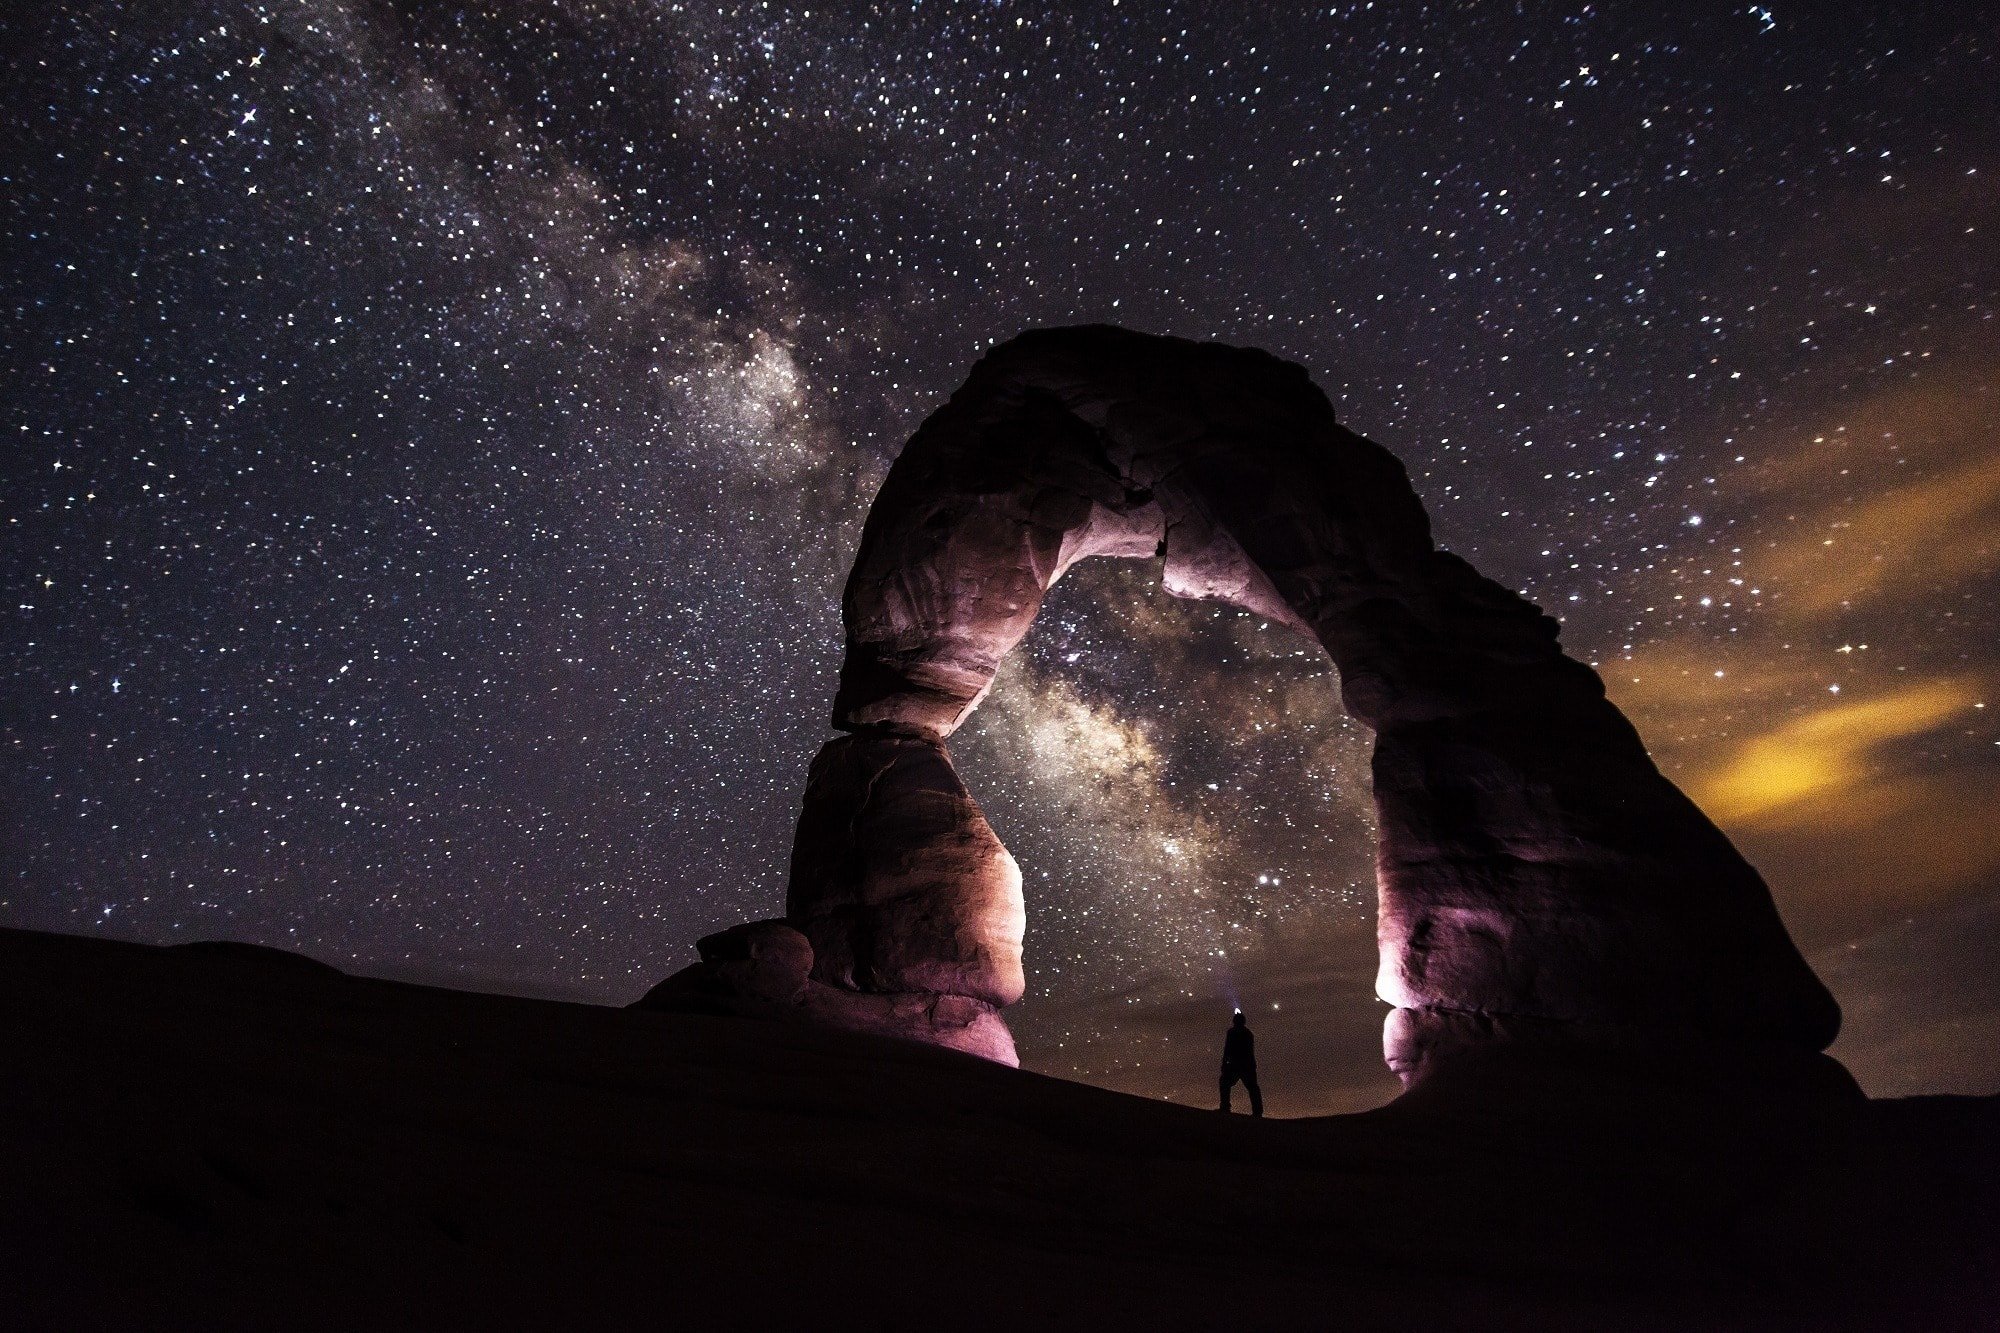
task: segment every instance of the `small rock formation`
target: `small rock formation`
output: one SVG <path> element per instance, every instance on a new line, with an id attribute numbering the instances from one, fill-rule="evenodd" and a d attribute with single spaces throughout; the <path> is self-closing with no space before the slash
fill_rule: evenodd
<path id="1" fill-rule="evenodd" d="M 1556 621 L 1432 543 L 1427 517 L 1398 460 L 1343 427 L 1302 368 L 1256 351 L 1095 326 L 1030 332 L 993 351 L 909 442 L 874 501 L 842 603 L 848 642 L 832 719 L 845 732 L 814 760 L 793 854 L 785 922 L 742 927 L 702 942 L 702 960 L 641 1002 L 793 1016 L 923 1039 L 1008 1060 L 1013 1052 L 996 1011 L 1022 994 L 1020 874 L 953 770 L 943 743 L 974 710 L 1062 572 L 1084 557 L 1162 558 L 1169 593 L 1224 600 L 1317 637 L 1338 667 L 1345 708 L 1377 732 L 1372 774 L 1379 817 L 1379 995 L 1396 1007 L 1384 1028 L 1387 1061 L 1409 1084 L 1448 1050 L 1507 1040 L 1507 1033 L 1658 1034 L 1818 1052 L 1836 1035 L 1839 1009 L 1790 941 L 1764 883 L 1720 831 L 1659 772 L 1594 672 L 1561 652 Z"/>
<path id="2" fill-rule="evenodd" d="M 867 992 L 827 984 L 813 978 L 814 952 L 806 936 L 780 920 L 743 924 L 697 942 L 701 961 L 660 983 L 635 1004 L 636 1008 L 801 1021 L 892 1037 L 921 1040 L 1008 1065 L 1019 1064 L 1012 1036 L 991 1002 L 945 992 Z"/>

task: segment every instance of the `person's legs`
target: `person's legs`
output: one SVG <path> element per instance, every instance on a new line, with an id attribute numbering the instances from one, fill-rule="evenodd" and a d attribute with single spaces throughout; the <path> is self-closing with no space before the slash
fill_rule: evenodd
<path id="1" fill-rule="evenodd" d="M 1261 1117 L 1263 1113 L 1263 1105 L 1259 1085 L 1254 1072 L 1243 1074 L 1242 1080 L 1249 1095 L 1253 1117 Z"/>
<path id="2" fill-rule="evenodd" d="M 1219 1110 L 1226 1113 L 1231 1111 L 1231 1089 L 1236 1081 L 1236 1075 L 1228 1071 L 1224 1071 L 1219 1078 L 1220 1101 Z"/>

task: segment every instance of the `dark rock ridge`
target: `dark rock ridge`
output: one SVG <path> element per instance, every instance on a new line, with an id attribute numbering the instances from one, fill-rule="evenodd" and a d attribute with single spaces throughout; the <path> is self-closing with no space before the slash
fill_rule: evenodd
<path id="1" fill-rule="evenodd" d="M 716 952 L 647 998 L 664 1005 L 696 990 L 741 1012 L 787 1013 L 864 1028 L 904 1034 L 1001 1055 L 999 1042 L 944 1035 L 935 1016 L 946 996 L 976 1007 L 980 1032 L 1022 991 L 1020 874 L 955 774 L 943 743 L 979 703 L 1061 573 L 1088 556 L 1161 559 L 1168 592 L 1229 602 L 1314 635 L 1338 665 L 1345 708 L 1377 733 L 1372 775 L 1379 816 L 1379 995 L 1391 1004 L 1384 1053 L 1407 1084 L 1438 1054 L 1526 1026 L 1539 1033 L 1663 1033 L 1819 1052 L 1837 1033 L 1839 1009 L 1792 944 L 1763 881 L 1710 820 L 1661 774 L 1593 671 L 1562 653 L 1555 620 L 1433 544 L 1426 514 L 1397 458 L 1343 427 L 1302 368 L 1261 352 L 1096 326 L 1030 332 L 993 351 L 908 443 L 874 501 L 842 603 L 848 643 L 832 719 L 845 732 L 814 760 L 794 849 L 785 918 L 810 944 L 784 937 L 782 973 Z"/>
<path id="2" fill-rule="evenodd" d="M 1571 1064 L 1508 1058 L 1502 1084 L 1455 1063 L 1385 1108 L 1361 1115 L 1254 1121 L 1015 1071 L 933 1046 L 799 1023 L 758 1024 L 413 986 L 227 949 L 186 950 L 0 929 L 0 1041 L 8 1073 L 0 1122 L 0 1329 L 348 1333 L 354 1330 L 915 1329 L 1312 1329 L 1667 1333 L 1988 1330 L 2000 1305 L 2000 1097 L 1774 1104 L 1762 1066 L 1669 1067 L 1649 1048 L 1580 1079 Z M 778 932 L 736 962 L 797 950 Z"/>

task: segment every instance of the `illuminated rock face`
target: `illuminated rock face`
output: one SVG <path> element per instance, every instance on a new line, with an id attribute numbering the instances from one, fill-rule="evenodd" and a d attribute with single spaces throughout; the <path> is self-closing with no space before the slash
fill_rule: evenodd
<path id="1" fill-rule="evenodd" d="M 813 944 L 812 976 L 829 985 L 870 993 L 941 993 L 963 996 L 997 1008 L 1018 1001 L 1025 988 L 1020 949 L 1025 922 L 1020 871 L 957 776 L 941 743 L 924 738 L 862 733 L 830 742 L 814 760 L 792 856 L 788 918 Z"/>
<path id="2" fill-rule="evenodd" d="M 1029 333 L 992 352 L 907 445 L 874 501 L 843 602 L 848 645 L 832 719 L 845 732 L 814 761 L 792 863 L 786 918 L 810 940 L 812 983 L 849 997 L 959 997 L 988 1015 L 1021 994 L 1021 877 L 952 770 L 942 743 L 972 713 L 1062 571 L 1087 556 L 1164 558 L 1164 586 L 1178 596 L 1219 598 L 1314 635 L 1338 665 L 1346 709 L 1375 730 L 1374 792 L 1379 814 L 1379 995 L 1393 1005 L 1384 1049 L 1407 1082 L 1434 1053 L 1497 1033 L 1677 1033 L 1822 1050 L 1838 1030 L 1838 1008 L 1791 943 L 1762 880 L 1714 825 L 1659 772 L 1592 670 L 1561 653 L 1554 620 L 1432 544 L 1427 517 L 1399 461 L 1343 427 L 1301 368 L 1256 351 L 1087 326 Z"/>

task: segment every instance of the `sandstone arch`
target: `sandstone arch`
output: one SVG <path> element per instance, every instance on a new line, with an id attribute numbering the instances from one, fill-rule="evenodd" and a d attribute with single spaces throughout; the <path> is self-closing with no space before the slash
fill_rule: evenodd
<path id="1" fill-rule="evenodd" d="M 1545 1034 L 1667 1033 L 1819 1051 L 1836 1035 L 1839 1010 L 1790 941 L 1762 879 L 1696 806 L 1662 776 L 1592 670 L 1561 652 L 1556 622 L 1432 543 L 1426 513 L 1392 454 L 1342 427 L 1303 369 L 1257 351 L 1094 326 L 1030 332 L 993 351 L 908 443 L 875 499 L 842 603 L 848 643 L 832 720 L 844 732 L 814 760 L 793 853 L 785 920 L 740 927 L 702 942 L 704 962 L 665 983 L 645 1002 L 791 1015 L 909 1035 L 1012 1061 L 1013 1047 L 997 1012 L 1023 993 L 1021 876 L 953 770 L 944 742 L 974 710 L 1061 572 L 1086 557 L 1162 558 L 1169 592 L 1223 599 L 1314 635 L 1337 664 L 1345 708 L 1376 732 L 1372 779 L 1379 816 L 1379 995 L 1392 1005 L 1384 1052 L 1407 1082 L 1440 1045 L 1529 1030 Z"/>

